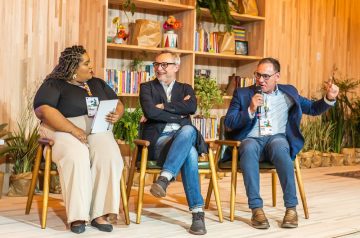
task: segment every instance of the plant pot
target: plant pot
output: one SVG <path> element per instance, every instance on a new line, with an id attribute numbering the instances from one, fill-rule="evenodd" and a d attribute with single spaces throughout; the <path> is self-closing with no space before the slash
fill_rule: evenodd
<path id="1" fill-rule="evenodd" d="M 312 159 L 313 155 L 314 157 L 314 152 L 312 151 L 309 151 L 305 152 L 299 153 L 300 160 L 300 164 L 301 168 L 309 168 L 311 167 Z"/>
<path id="2" fill-rule="evenodd" d="M 322 157 L 321 153 L 315 153 L 313 157 L 312 156 L 311 164 L 311 168 L 316 168 L 321 166 L 322 162 Z"/>
<path id="3" fill-rule="evenodd" d="M 358 164 L 360 163 L 360 148 L 355 148 L 355 163 Z"/>
<path id="4" fill-rule="evenodd" d="M 17 175 L 12 174 L 10 177 L 10 183 L 9 187 L 8 196 L 14 197 L 19 196 L 27 196 L 30 186 L 32 177 L 32 173 L 30 172 L 26 172 L 28 173 L 15 174 Z"/>
<path id="5" fill-rule="evenodd" d="M 178 46 L 178 35 L 172 31 L 168 31 L 163 34 L 162 48 L 177 48 Z"/>
<path id="6" fill-rule="evenodd" d="M 330 167 L 331 165 L 331 154 L 329 153 L 324 152 L 322 153 L 321 154 L 322 159 L 321 162 L 321 167 Z"/>
<path id="7" fill-rule="evenodd" d="M 331 162 L 332 166 L 343 166 L 344 164 L 344 155 L 342 154 L 335 153 L 331 153 Z"/>
<path id="8" fill-rule="evenodd" d="M 4 178 L 4 173 L 2 172 L 0 172 L 0 198 L 1 200 L 3 188 Z"/>
<path id="9" fill-rule="evenodd" d="M 355 162 L 355 148 L 342 148 L 341 150 L 341 154 L 345 155 L 344 156 L 344 165 L 353 165 Z"/>

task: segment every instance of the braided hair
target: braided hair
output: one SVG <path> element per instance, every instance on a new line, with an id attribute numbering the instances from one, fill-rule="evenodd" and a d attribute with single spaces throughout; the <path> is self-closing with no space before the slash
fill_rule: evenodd
<path id="1" fill-rule="evenodd" d="M 60 54 L 59 61 L 58 63 L 50 74 L 48 75 L 47 76 L 45 80 L 52 78 L 53 79 L 58 79 L 68 81 L 70 81 L 75 73 L 76 69 L 78 68 L 80 63 L 82 60 L 82 55 L 86 53 L 86 51 L 82 45 L 74 45 L 70 47 L 68 47 Z"/>

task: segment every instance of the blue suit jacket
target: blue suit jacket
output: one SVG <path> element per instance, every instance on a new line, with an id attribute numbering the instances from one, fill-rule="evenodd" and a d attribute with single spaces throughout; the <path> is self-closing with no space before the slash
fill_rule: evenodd
<path id="1" fill-rule="evenodd" d="M 304 144 L 304 139 L 300 130 L 300 122 L 303 114 L 314 115 L 319 115 L 331 107 L 322 99 L 316 101 L 312 101 L 299 95 L 297 89 L 291 85 L 284 85 L 278 84 L 278 89 L 294 100 L 294 105 L 290 108 L 286 128 L 286 135 L 290 148 L 290 155 L 293 161 L 295 159 L 296 155 L 302 148 Z M 227 134 L 228 139 L 238 140 L 240 141 L 246 138 L 246 137 L 253 127 L 258 119 L 256 118 L 250 119 L 248 111 L 248 107 L 255 92 L 255 86 L 252 86 L 244 88 L 239 88 L 235 91 L 225 118 L 225 126 L 230 130 Z"/>

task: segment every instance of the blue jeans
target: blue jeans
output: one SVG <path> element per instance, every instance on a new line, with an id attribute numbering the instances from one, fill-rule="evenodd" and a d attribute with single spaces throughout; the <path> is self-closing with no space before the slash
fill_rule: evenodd
<path id="1" fill-rule="evenodd" d="M 172 174 L 175 179 L 178 174 L 181 169 L 182 180 L 187 200 L 190 210 L 198 207 L 202 207 L 204 203 L 202 195 L 201 195 L 199 178 L 198 173 L 198 153 L 194 146 L 196 141 L 197 131 L 191 126 L 187 125 L 176 131 L 162 133 L 157 142 L 155 148 L 155 155 L 156 157 L 161 154 L 166 153 L 166 159 L 162 169 L 162 171 L 166 171 Z"/>
<path id="2" fill-rule="evenodd" d="M 264 161 L 268 161 L 275 165 L 283 192 L 284 203 L 285 207 L 295 207 L 298 203 L 295 183 L 293 162 L 290 157 L 290 151 L 288 142 L 284 134 L 278 134 L 274 135 L 256 138 L 252 137 L 243 140 L 239 148 L 239 154 L 240 166 L 242 170 L 246 192 L 248 199 L 249 208 L 263 208 L 263 201 L 260 195 L 260 188 L 259 162 Z"/>

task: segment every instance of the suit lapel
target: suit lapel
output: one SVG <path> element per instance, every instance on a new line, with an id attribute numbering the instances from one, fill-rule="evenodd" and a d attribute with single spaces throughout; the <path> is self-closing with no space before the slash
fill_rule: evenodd
<path id="1" fill-rule="evenodd" d="M 167 102 L 167 97 L 163 87 L 157 78 L 156 80 L 155 78 L 154 83 L 155 87 L 159 94 L 161 99 L 161 103 L 163 103 Z"/>

